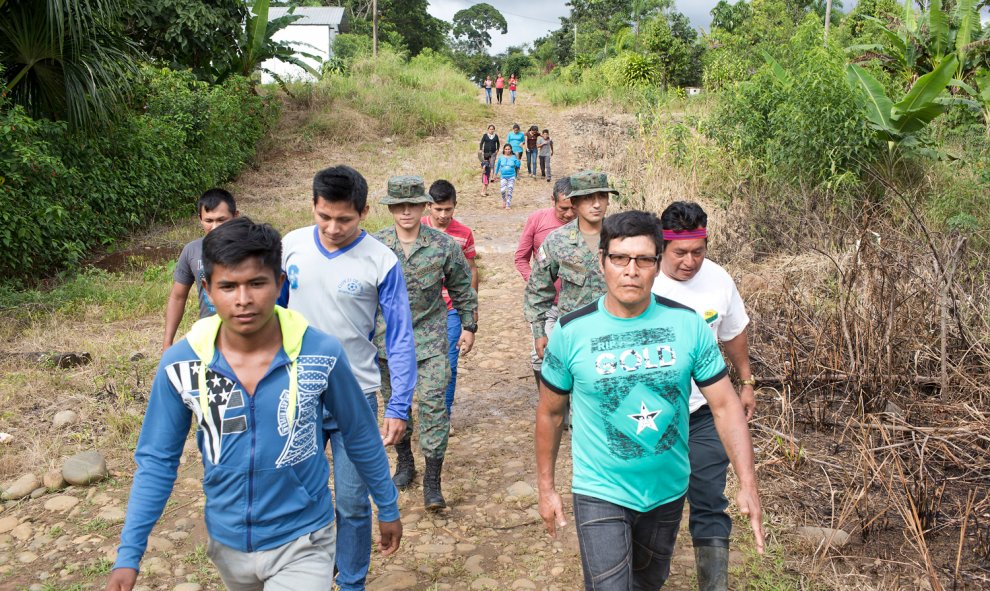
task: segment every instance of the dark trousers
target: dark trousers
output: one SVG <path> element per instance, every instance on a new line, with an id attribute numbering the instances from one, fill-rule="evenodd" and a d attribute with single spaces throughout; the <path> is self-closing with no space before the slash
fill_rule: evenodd
<path id="1" fill-rule="evenodd" d="M 502 103 L 503 92 L 503 88 L 496 88 L 496 99 L 498 104 Z"/>
<path id="2" fill-rule="evenodd" d="M 648 512 L 638 512 L 600 499 L 574 493 L 573 498 L 574 510 L 586 591 L 656 591 L 662 587 L 668 576 L 684 503 L 684 497 L 662 505 Z"/>
<path id="3" fill-rule="evenodd" d="M 694 546 L 717 546 L 728 547 L 732 523 L 731 519 L 726 512 L 728 501 L 724 494 L 729 459 L 722 443 L 718 436 L 710 408 L 705 405 L 690 415 L 689 454 L 691 469 L 687 499 L 690 506 L 689 527 Z"/>

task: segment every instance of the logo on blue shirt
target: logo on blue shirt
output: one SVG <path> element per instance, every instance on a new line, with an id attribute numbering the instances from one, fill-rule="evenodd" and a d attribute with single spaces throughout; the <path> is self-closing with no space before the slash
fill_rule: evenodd
<path id="1" fill-rule="evenodd" d="M 349 278 L 342 279 L 337 287 L 338 293 L 351 296 L 358 296 L 363 294 L 364 288 L 358 280 Z"/>

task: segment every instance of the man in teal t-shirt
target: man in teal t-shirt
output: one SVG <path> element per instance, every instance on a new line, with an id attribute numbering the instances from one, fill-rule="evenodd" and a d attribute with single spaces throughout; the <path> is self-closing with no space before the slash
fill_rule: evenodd
<path id="1" fill-rule="evenodd" d="M 540 512 L 551 535 L 564 523 L 562 501 L 554 486 L 554 469 L 568 397 L 573 411 L 573 499 L 586 590 L 658 589 L 667 578 L 689 478 L 688 442 L 689 400 L 692 378 L 709 401 L 718 430 L 741 483 L 737 501 L 740 511 L 750 517 L 759 553 L 763 551 L 761 516 L 751 443 L 742 406 L 732 387 L 717 342 L 703 319 L 693 309 L 649 293 L 659 270 L 661 239 L 660 222 L 653 213 L 630 211 L 607 217 L 602 227 L 600 260 L 607 287 L 606 296 L 561 318 L 546 348 L 541 374 L 541 396 L 537 412 L 536 441 Z"/>

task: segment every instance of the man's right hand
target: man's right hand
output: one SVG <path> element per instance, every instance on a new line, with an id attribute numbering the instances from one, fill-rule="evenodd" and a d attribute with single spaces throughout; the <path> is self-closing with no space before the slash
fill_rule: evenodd
<path id="1" fill-rule="evenodd" d="M 544 336 L 535 339 L 534 344 L 535 350 L 538 358 L 543 359 L 545 349 L 548 343 L 548 337 Z"/>
<path id="2" fill-rule="evenodd" d="M 130 568 L 119 568 L 113 570 L 106 586 L 105 591 L 131 591 L 135 585 L 138 574 L 137 570 Z"/>
<path id="3" fill-rule="evenodd" d="M 566 522 L 563 516 L 563 509 L 562 500 L 559 494 L 553 488 L 548 491 L 539 493 L 538 510 L 543 519 L 545 528 L 550 537 L 556 538 L 556 528 L 566 526 Z"/>

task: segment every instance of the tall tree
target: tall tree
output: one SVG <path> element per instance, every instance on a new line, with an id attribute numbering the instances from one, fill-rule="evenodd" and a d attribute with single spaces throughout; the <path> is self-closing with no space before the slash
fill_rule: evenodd
<path id="1" fill-rule="evenodd" d="M 449 27 L 446 22 L 431 15 L 427 12 L 429 0 L 379 0 L 378 5 L 381 24 L 393 27 L 401 36 L 411 55 L 415 56 L 427 48 L 437 51 L 442 51 L 446 45 L 446 35 Z"/>
<path id="2" fill-rule="evenodd" d="M 503 15 L 491 5 L 486 3 L 479 3 L 455 13 L 453 17 L 453 27 L 452 34 L 457 39 L 464 38 L 470 50 L 476 53 L 486 52 L 491 46 L 491 35 L 489 31 L 493 30 L 504 34 L 508 33 L 507 23 Z"/>
<path id="3" fill-rule="evenodd" d="M 0 62 L 3 66 L 0 85 L 14 103 L 24 106 L 32 116 L 68 120 L 72 125 L 83 126 L 109 120 L 118 104 L 125 100 L 135 68 L 136 47 L 123 35 L 120 28 L 121 6 L 117 0 L 40 0 L 7 2 L 0 0 Z"/>

